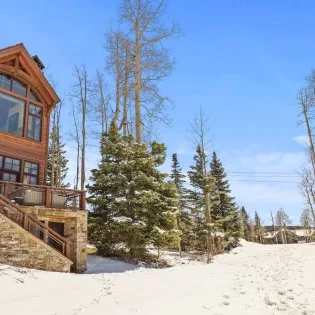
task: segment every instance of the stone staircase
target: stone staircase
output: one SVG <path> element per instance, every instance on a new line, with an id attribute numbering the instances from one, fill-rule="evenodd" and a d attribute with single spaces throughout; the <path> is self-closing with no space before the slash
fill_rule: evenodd
<path id="1" fill-rule="evenodd" d="M 31 215 L 22 210 L 19 206 L 13 203 L 8 199 L 0 194 L 0 263 L 10 265 L 44 270 L 66 272 L 70 272 L 70 268 L 73 263 L 70 259 L 70 242 Z"/>

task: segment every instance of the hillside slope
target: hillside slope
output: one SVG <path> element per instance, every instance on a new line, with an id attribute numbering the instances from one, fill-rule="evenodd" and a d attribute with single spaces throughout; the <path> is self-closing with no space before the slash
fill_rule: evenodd
<path id="1" fill-rule="evenodd" d="M 245 243 L 231 253 L 216 257 L 215 262 L 209 265 L 193 262 L 186 262 L 186 265 L 165 269 L 149 269 L 95 257 L 90 263 L 90 273 L 82 275 L 53 273 L 19 269 L 7 266 L 0 266 L 0 314 L 18 315 L 22 309 L 24 314 L 87 314 L 141 314 L 145 315 L 166 314 L 288 314 L 315 314 L 315 275 L 313 271 L 315 263 L 315 243 L 271 246 Z"/>

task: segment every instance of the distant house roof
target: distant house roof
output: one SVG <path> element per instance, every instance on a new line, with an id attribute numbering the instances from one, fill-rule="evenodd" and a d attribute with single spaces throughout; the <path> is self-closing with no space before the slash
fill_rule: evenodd
<path id="1" fill-rule="evenodd" d="M 309 230 L 307 229 L 302 229 L 292 230 L 286 229 L 283 229 L 279 230 L 265 233 L 263 237 L 267 239 L 271 239 L 273 238 L 281 231 L 285 231 L 296 235 L 297 236 L 301 237 L 305 236 L 304 237 L 312 235 L 314 233 L 314 229 Z"/>
<path id="2" fill-rule="evenodd" d="M 296 235 L 302 237 L 311 236 L 314 232 L 314 230 L 313 229 L 307 230 L 309 229 L 299 229 L 294 231 Z"/>

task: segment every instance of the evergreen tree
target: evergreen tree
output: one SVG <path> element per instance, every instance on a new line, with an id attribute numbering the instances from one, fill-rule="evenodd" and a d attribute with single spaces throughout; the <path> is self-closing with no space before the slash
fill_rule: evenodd
<path id="1" fill-rule="evenodd" d="M 54 173 L 54 187 L 60 187 L 64 188 L 69 186 L 69 183 L 64 183 L 69 169 L 68 166 L 68 159 L 66 158 L 66 154 L 65 145 L 62 140 L 59 130 L 59 126 L 57 129 L 53 128 L 50 138 L 48 154 L 47 176 L 46 181 L 49 186 L 52 182 L 52 173 Z"/>
<path id="2" fill-rule="evenodd" d="M 239 240 L 242 235 L 242 230 L 241 215 L 238 210 L 238 208 L 234 200 L 235 198 L 230 196 L 231 192 L 230 187 L 225 170 L 221 162 L 217 157 L 216 152 L 213 152 L 212 159 L 210 166 L 211 170 L 211 174 L 215 180 L 217 191 L 219 195 L 219 202 L 213 206 L 212 211 L 212 215 L 214 223 L 221 227 L 222 231 L 225 233 L 225 239 L 226 243 L 225 247 L 228 248 L 236 246 Z"/>
<path id="3" fill-rule="evenodd" d="M 152 142 L 149 149 L 143 144 L 135 143 L 132 137 L 122 137 L 113 122 L 108 135 L 103 135 L 101 150 L 102 159 L 97 169 L 92 170 L 91 183 L 88 187 L 89 196 L 88 201 L 94 207 L 90 220 L 90 238 L 102 254 L 107 255 L 126 253 L 133 259 L 145 258 L 147 251 L 147 245 L 153 245 L 158 249 L 178 243 L 178 231 L 176 227 L 176 215 L 178 204 L 178 199 L 176 187 L 172 182 L 166 180 L 167 174 L 162 173 L 157 169 L 165 160 L 165 145 Z"/>
<path id="4" fill-rule="evenodd" d="M 188 174 L 191 186 L 195 189 L 192 193 L 195 204 L 195 224 L 196 236 L 200 238 L 199 246 L 206 245 L 205 247 L 207 251 L 207 262 L 209 263 L 211 259 L 211 256 L 214 252 L 212 234 L 214 231 L 214 225 L 212 221 L 212 209 L 218 199 L 217 191 L 214 178 L 207 169 L 208 161 L 206 153 L 199 144 L 196 149 L 196 153 L 194 157 L 195 164 L 190 167 Z"/>
<path id="5" fill-rule="evenodd" d="M 185 247 L 188 243 L 189 235 L 191 232 L 192 223 L 191 218 L 189 211 L 190 207 L 189 196 L 189 191 L 184 187 L 185 181 L 186 176 L 182 174 L 182 170 L 176 153 L 172 154 L 172 170 L 170 176 L 176 187 L 178 192 L 179 199 L 178 208 L 177 221 L 178 227 L 181 232 L 181 241 L 179 247 L 180 253 L 183 246 Z"/>
<path id="6" fill-rule="evenodd" d="M 243 206 L 240 211 L 241 212 L 242 224 L 244 237 L 246 241 L 251 241 L 251 230 L 250 219 L 248 214 L 244 206 Z"/>
<path id="7" fill-rule="evenodd" d="M 256 210 L 255 212 L 255 216 L 254 221 L 255 219 L 255 225 L 254 229 L 255 233 L 255 237 L 257 241 L 258 242 L 262 244 L 263 244 L 263 239 L 262 230 L 261 219 Z"/>

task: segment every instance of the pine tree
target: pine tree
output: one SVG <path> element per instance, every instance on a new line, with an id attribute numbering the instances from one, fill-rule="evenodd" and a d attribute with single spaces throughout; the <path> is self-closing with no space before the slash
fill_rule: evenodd
<path id="1" fill-rule="evenodd" d="M 261 219 L 256 210 L 255 212 L 255 216 L 254 221 L 255 219 L 255 225 L 254 229 L 255 233 L 255 237 L 258 243 L 264 244 L 263 243 L 263 239 L 262 230 Z"/>
<path id="2" fill-rule="evenodd" d="M 219 202 L 213 206 L 212 211 L 212 215 L 214 223 L 221 227 L 222 230 L 225 234 L 226 248 L 230 248 L 236 246 L 239 240 L 242 235 L 242 230 L 241 215 L 238 210 L 238 208 L 234 200 L 235 198 L 230 196 L 231 192 L 230 187 L 225 170 L 221 162 L 217 157 L 217 153 L 213 151 L 212 160 L 210 164 L 211 171 L 211 175 L 215 178 L 215 182 L 219 196 Z"/>
<path id="3" fill-rule="evenodd" d="M 189 199 L 189 193 L 188 189 L 186 189 L 184 185 L 186 182 L 185 180 L 186 176 L 182 174 L 182 170 L 176 153 L 172 154 L 172 170 L 170 176 L 176 187 L 178 192 L 179 199 L 178 208 L 177 221 L 178 227 L 181 232 L 181 240 L 179 246 L 179 250 L 181 254 L 182 247 L 184 247 L 188 244 L 189 240 L 189 235 L 191 232 L 192 223 L 191 218 L 189 211 L 190 206 Z"/>
<path id="4" fill-rule="evenodd" d="M 59 126 L 58 128 L 53 128 L 50 139 L 48 152 L 48 156 L 47 175 L 46 181 L 49 186 L 52 182 L 52 176 L 54 179 L 54 187 L 60 187 L 64 188 L 69 186 L 69 183 L 65 183 L 65 179 L 66 179 L 69 168 L 68 167 L 68 159 L 66 158 L 66 154 L 65 145 L 62 140 L 59 130 Z"/>
<path id="5" fill-rule="evenodd" d="M 89 196 L 88 201 L 93 207 L 90 222 L 90 238 L 102 254 L 107 255 L 127 254 L 134 259 L 146 258 L 148 245 L 153 245 L 158 249 L 178 243 L 178 230 L 176 230 L 176 215 L 178 204 L 177 190 L 174 184 L 166 179 L 168 175 L 160 172 L 157 167 L 165 162 L 165 145 L 153 142 L 148 149 L 144 144 L 135 143 L 132 137 L 121 137 L 115 123 L 112 123 L 108 135 L 103 135 L 101 150 L 102 159 L 97 169 L 92 170 L 91 183 L 88 187 Z"/>
<path id="6" fill-rule="evenodd" d="M 246 241 L 251 241 L 251 232 L 250 219 L 248 214 L 244 206 L 243 206 L 240 211 L 241 212 L 242 224 L 244 237 Z"/>

